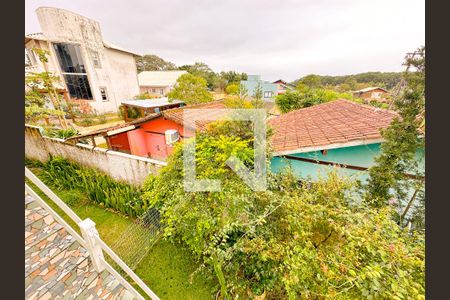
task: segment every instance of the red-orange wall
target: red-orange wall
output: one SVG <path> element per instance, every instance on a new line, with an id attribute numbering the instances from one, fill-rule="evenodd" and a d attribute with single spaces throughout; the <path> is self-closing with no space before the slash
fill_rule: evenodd
<path id="1" fill-rule="evenodd" d="M 122 134 L 120 134 L 112 136 L 109 137 L 109 141 L 112 149 L 115 150 L 119 149 L 124 151 L 129 152 L 130 150 L 129 144 L 128 137 L 126 133 Z"/>
<path id="2" fill-rule="evenodd" d="M 176 123 L 170 120 L 167 120 L 162 117 L 149 121 L 148 122 L 140 125 L 140 128 L 113 136 L 117 140 L 123 141 L 127 140 L 127 145 L 120 149 L 128 150 L 129 148 L 130 153 L 134 155 L 149 157 L 156 159 L 165 159 L 173 152 L 173 146 L 167 145 L 165 139 L 165 130 L 174 129 L 179 131 L 181 138 L 188 137 L 192 137 L 193 133 L 188 131 L 184 133 L 183 126 Z"/>

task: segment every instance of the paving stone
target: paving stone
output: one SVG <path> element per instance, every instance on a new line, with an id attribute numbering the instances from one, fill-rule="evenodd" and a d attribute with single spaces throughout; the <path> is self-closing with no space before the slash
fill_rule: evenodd
<path id="1" fill-rule="evenodd" d="M 95 269 L 90 259 L 87 251 L 74 237 L 44 209 L 37 202 L 29 197 L 25 201 L 25 296 L 27 300 L 38 299 L 83 299 L 135 299 L 132 292 L 127 290 L 112 274 L 105 270 L 99 274 Z"/>

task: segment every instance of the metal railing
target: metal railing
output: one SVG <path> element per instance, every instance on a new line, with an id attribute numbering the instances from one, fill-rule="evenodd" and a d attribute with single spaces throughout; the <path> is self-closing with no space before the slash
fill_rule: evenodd
<path id="1" fill-rule="evenodd" d="M 123 269 L 128 276 L 153 300 L 159 300 L 159 298 L 131 269 L 100 237 L 95 227 L 95 223 L 89 218 L 82 220 L 50 189 L 32 173 L 29 169 L 25 167 L 25 176 L 34 184 L 73 220 L 80 228 L 82 237 L 60 216 L 29 186 L 25 183 L 25 190 L 49 212 L 59 222 L 66 227 L 70 234 L 74 236 L 88 251 L 91 259 L 97 271 L 100 272 L 106 269 L 120 281 L 128 289 L 134 293 L 137 298 L 144 299 L 141 294 L 110 265 L 105 259 L 103 255 L 103 251 L 107 253 L 110 258 L 119 266 Z"/>

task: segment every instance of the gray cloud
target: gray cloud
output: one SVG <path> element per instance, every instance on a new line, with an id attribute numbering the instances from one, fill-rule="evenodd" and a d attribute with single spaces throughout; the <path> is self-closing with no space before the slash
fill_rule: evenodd
<path id="1" fill-rule="evenodd" d="M 50 6 L 64 8 L 99 21 L 105 39 L 134 51 L 156 54 L 179 65 L 202 61 L 211 66 L 215 71 L 234 70 L 258 74 L 269 80 L 282 79 L 293 80 L 308 73 L 329 74 L 345 74 L 368 71 L 400 71 L 404 54 L 423 44 L 425 40 L 424 0 L 321 0 L 277 1 L 255 0 L 249 1 L 153 0 L 149 1 L 127 0 L 65 1 L 59 0 L 26 0 L 26 33 L 41 31 L 34 10 L 40 6 Z"/>

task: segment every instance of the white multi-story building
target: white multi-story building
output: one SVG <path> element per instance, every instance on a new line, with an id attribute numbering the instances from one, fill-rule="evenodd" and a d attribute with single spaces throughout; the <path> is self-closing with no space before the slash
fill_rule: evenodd
<path id="1" fill-rule="evenodd" d="M 41 72 L 45 70 L 44 66 L 33 49 L 38 48 L 46 50 L 50 53 L 47 65 L 48 70 L 61 77 L 61 87 L 66 90 L 70 100 L 90 108 L 99 113 L 116 111 L 120 105 L 122 100 L 129 99 L 139 94 L 139 86 L 135 59 L 140 55 L 116 46 L 103 40 L 99 23 L 93 20 L 63 9 L 48 7 L 40 7 L 36 11 L 42 32 L 25 35 L 25 51 L 29 66 L 25 69 L 29 71 Z"/>

